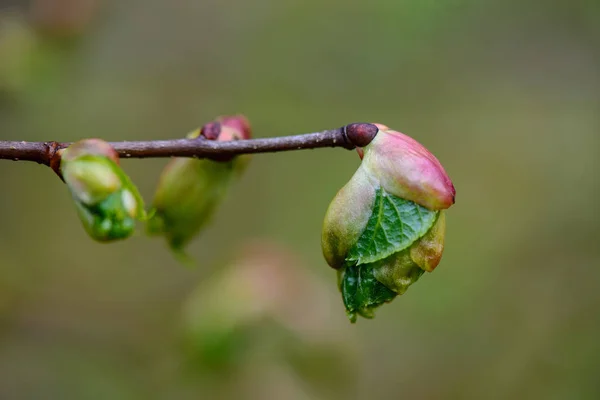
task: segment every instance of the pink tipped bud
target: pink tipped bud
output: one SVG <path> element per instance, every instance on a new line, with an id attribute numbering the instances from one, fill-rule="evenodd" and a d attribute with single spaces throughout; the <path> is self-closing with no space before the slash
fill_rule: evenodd
<path id="1" fill-rule="evenodd" d="M 371 143 L 364 148 L 363 164 L 374 177 L 378 179 L 384 189 L 388 192 L 421 205 L 431 210 L 437 210 L 449 208 L 455 202 L 455 189 L 445 170 L 435 156 L 428 151 L 425 147 L 407 135 L 391 130 L 380 130 Z"/>
<path id="2" fill-rule="evenodd" d="M 182 255 L 184 248 L 211 220 L 212 216 L 224 197 L 233 177 L 239 176 L 247 165 L 249 156 L 245 155 L 238 156 L 228 156 L 217 161 L 206 159 L 197 159 L 176 158 L 170 161 L 163 171 L 156 191 L 153 203 L 154 213 L 147 223 L 147 230 L 150 235 L 160 235 L 165 236 L 171 247 L 177 254 Z M 206 124 L 200 129 L 196 129 L 187 135 L 188 139 L 195 140 L 202 136 L 206 139 L 211 140 L 223 141 L 247 138 L 250 133 L 250 126 L 247 120 L 241 116 L 219 118 L 215 121 Z"/>
<path id="3" fill-rule="evenodd" d="M 226 116 L 220 117 L 216 120 L 206 124 L 202 127 L 198 134 L 194 136 L 188 135 L 188 138 L 195 138 L 201 135 L 210 140 L 225 141 L 251 139 L 251 128 L 247 119 L 241 115 L 237 115 L 235 116 Z"/>
<path id="4" fill-rule="evenodd" d="M 249 139 L 252 135 L 250 124 L 246 118 L 240 114 L 235 116 L 228 116 L 220 117 L 217 121 L 221 123 L 222 128 L 218 139 L 219 141 L 236 140 L 242 140 Z"/>

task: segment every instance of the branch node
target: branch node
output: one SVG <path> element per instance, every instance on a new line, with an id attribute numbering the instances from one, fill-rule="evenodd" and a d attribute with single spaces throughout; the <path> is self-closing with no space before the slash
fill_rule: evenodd
<path id="1" fill-rule="evenodd" d="M 48 165 L 59 177 L 60 179 L 64 181 L 60 170 L 61 158 L 61 150 L 60 152 L 61 147 L 59 143 L 55 141 L 50 142 L 45 142 L 44 145 L 46 150 L 44 156 L 44 164 Z"/>

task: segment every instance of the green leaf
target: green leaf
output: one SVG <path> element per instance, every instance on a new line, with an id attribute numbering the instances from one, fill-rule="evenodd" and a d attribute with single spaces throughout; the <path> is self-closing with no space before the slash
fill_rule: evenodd
<path id="1" fill-rule="evenodd" d="M 354 323 L 358 315 L 368 318 L 373 318 L 375 309 L 385 303 L 392 301 L 396 296 L 405 292 L 408 287 L 419 279 L 424 271 L 410 258 L 409 247 L 427 233 L 435 222 L 439 212 L 429 210 L 413 202 L 391 195 L 381 188 L 377 190 L 373 210 L 366 227 L 354 247 L 350 249 L 346 262 L 346 267 L 340 271 L 340 288 L 349 319 Z"/>
<path id="2" fill-rule="evenodd" d="M 344 268 L 341 272 L 340 288 L 344 304 L 346 308 L 348 317 L 352 323 L 356 322 L 357 314 L 367 318 L 374 318 L 373 310 L 381 305 L 394 299 L 398 295 L 374 278 L 373 273 L 373 265 L 368 264 L 366 265 L 350 265 Z"/>
<path id="3" fill-rule="evenodd" d="M 382 188 L 378 187 L 373 211 L 365 229 L 354 247 L 350 250 L 346 259 L 350 263 L 359 265 L 378 261 L 407 248 L 426 233 L 432 226 L 436 219 L 438 211 L 432 211 L 413 202 L 395 196 L 388 193 Z"/>

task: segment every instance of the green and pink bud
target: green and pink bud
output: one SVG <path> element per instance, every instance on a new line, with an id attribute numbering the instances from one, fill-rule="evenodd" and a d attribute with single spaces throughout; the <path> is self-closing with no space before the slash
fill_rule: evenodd
<path id="1" fill-rule="evenodd" d="M 417 141 L 382 124 L 350 124 L 344 131 L 349 142 L 355 145 L 362 160 L 361 164 L 352 178 L 336 195 L 326 213 L 322 234 L 322 247 L 324 256 L 329 265 L 338 270 L 340 277 L 340 286 L 349 317 L 354 320 L 357 314 L 372 318 L 374 308 L 401 294 L 426 271 L 431 272 L 439 263 L 444 249 L 445 217 L 443 210 L 449 208 L 455 201 L 455 189 L 449 177 L 436 157 Z"/>
<path id="2" fill-rule="evenodd" d="M 72 145 L 63 151 L 61 155 L 61 174 L 75 202 L 79 216 L 86 231 L 94 239 L 101 242 L 108 242 L 129 237 L 135 229 L 135 221 L 144 219 L 145 215 L 143 201 L 138 191 L 129 178 L 118 165 L 119 158 L 117 154 L 109 144 L 99 139 L 86 139 Z"/>
<path id="3" fill-rule="evenodd" d="M 171 160 L 162 172 L 154 198 L 151 216 L 148 222 L 147 231 L 150 235 L 164 236 L 175 253 L 182 255 L 184 247 L 210 222 L 215 211 L 225 196 L 232 179 L 241 173 L 246 167 L 249 156 L 238 156 L 223 160 L 176 158 Z M 220 118 L 188 134 L 187 138 L 191 140 L 211 140 L 224 141 L 248 139 L 251 135 L 250 125 L 244 116 L 233 116 Z"/>
<path id="4" fill-rule="evenodd" d="M 217 120 L 221 127 L 220 133 L 216 140 L 221 141 L 246 140 L 251 138 L 252 134 L 250 123 L 243 115 L 236 115 L 234 116 L 226 116 L 218 118 Z M 236 175 L 241 175 L 247 167 L 251 158 L 251 155 L 240 155 L 232 158 L 231 161 Z"/>

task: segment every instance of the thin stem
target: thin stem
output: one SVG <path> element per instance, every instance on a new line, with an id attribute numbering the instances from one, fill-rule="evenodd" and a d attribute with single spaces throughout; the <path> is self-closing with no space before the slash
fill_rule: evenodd
<path id="1" fill-rule="evenodd" d="M 344 127 L 337 129 L 298 135 L 269 138 L 229 141 L 220 141 L 208 140 L 204 138 L 143 141 L 132 141 L 112 142 L 111 145 L 122 158 L 146 158 L 183 157 L 206 158 L 217 160 L 224 160 L 236 155 L 245 154 L 287 151 L 328 147 L 339 147 L 350 149 L 355 147 L 346 136 Z M 72 143 L 44 142 L 5 141 L 0 141 L 0 159 L 19 161 L 31 161 L 50 166 L 54 168 L 60 158 L 60 150 L 67 147 Z"/>

